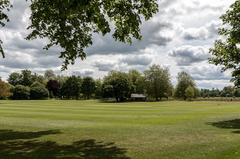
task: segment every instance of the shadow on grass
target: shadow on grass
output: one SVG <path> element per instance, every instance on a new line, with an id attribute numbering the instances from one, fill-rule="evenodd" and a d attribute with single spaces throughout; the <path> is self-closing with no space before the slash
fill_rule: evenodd
<path id="1" fill-rule="evenodd" d="M 30 132 L 21 132 L 10 130 L 0 130 L 0 141 L 16 140 L 21 139 L 32 139 L 40 137 L 46 135 L 51 135 L 58 134 L 61 132 L 58 130 L 50 130 L 46 131 Z"/>
<path id="2" fill-rule="evenodd" d="M 239 130 L 233 131 L 231 132 L 235 133 L 239 133 L 240 135 L 240 119 L 232 119 L 234 120 L 230 120 L 215 122 L 209 123 L 209 124 L 218 128 L 227 129 L 237 129 Z"/>
<path id="3" fill-rule="evenodd" d="M 81 140 L 73 143 L 69 145 L 61 145 L 55 142 L 51 141 L 39 141 L 34 139 L 46 135 L 57 134 L 61 132 L 55 131 L 49 130 L 51 131 L 27 132 L 19 132 L 7 130 L 0 130 L 0 158 L 3 159 L 131 159 L 126 156 L 126 149 L 121 148 L 117 147 L 114 143 L 108 143 L 98 142 L 92 139 L 88 140 Z"/>

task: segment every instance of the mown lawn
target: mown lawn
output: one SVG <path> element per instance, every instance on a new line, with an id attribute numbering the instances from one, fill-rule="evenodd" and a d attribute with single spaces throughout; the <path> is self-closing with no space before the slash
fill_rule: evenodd
<path id="1" fill-rule="evenodd" d="M 0 101 L 0 159 L 240 159 L 240 102 L 174 102 L 142 103 L 103 103 L 96 101 L 56 101 Z"/>

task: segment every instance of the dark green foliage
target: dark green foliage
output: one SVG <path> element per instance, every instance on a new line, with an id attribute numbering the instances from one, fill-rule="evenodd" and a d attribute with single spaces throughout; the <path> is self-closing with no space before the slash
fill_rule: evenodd
<path id="1" fill-rule="evenodd" d="M 105 83 L 104 85 L 103 83 L 102 93 L 102 97 L 105 98 L 114 98 L 114 93 L 113 86 Z"/>
<path id="2" fill-rule="evenodd" d="M 82 81 L 80 77 L 72 76 L 70 77 L 64 82 L 62 87 L 61 90 L 61 94 L 63 98 L 70 99 L 78 99 L 80 95 L 81 87 L 81 83 Z"/>
<path id="3" fill-rule="evenodd" d="M 83 78 L 81 89 L 81 93 L 82 93 L 85 99 L 90 99 L 93 94 L 94 93 L 96 88 L 95 86 L 95 82 L 93 78 L 89 77 L 84 77 L 86 78 Z"/>
<path id="4" fill-rule="evenodd" d="M 16 85 L 20 85 L 22 80 L 22 75 L 20 73 L 14 72 L 15 73 L 11 73 L 9 76 L 8 81 L 11 85 L 16 86 Z"/>
<path id="5" fill-rule="evenodd" d="M 30 98 L 35 100 L 38 99 L 38 100 L 43 99 L 47 99 L 49 95 L 49 91 L 46 89 L 44 85 L 38 82 L 35 82 L 31 85 L 30 90 Z"/>
<path id="6" fill-rule="evenodd" d="M 31 4 L 30 6 L 32 13 L 30 18 L 31 22 L 29 29 L 32 31 L 26 39 L 34 39 L 38 37 L 43 38 L 48 38 L 50 42 L 44 49 L 48 49 L 56 44 L 64 49 L 59 56 L 64 59 L 63 69 L 66 69 L 68 64 L 73 64 L 76 58 L 80 57 L 83 60 L 86 56 L 85 49 L 91 45 L 92 45 L 92 33 L 100 33 L 104 35 L 111 32 L 110 24 L 113 24 L 113 38 L 118 41 L 131 43 L 132 38 L 141 39 L 140 27 L 143 17 L 147 20 L 151 18 L 158 10 L 157 0 L 133 0 L 123 1 L 101 0 L 91 0 L 87 1 L 77 0 L 60 0 L 56 1 L 48 0 L 31 0 Z"/>
<path id="7" fill-rule="evenodd" d="M 102 85 L 102 80 L 100 79 L 96 80 L 95 81 L 95 98 L 99 99 L 103 97 L 103 93 L 102 95 L 103 91 L 102 88 L 103 90 Z"/>
<path id="8" fill-rule="evenodd" d="M 186 72 L 182 72 L 178 74 L 178 82 L 176 87 L 174 96 L 177 98 L 181 98 L 185 100 L 187 99 L 187 97 L 185 93 L 186 89 L 189 87 L 193 87 L 195 90 L 196 86 L 196 85 L 194 81 L 191 76 L 187 73 Z"/>
<path id="9" fill-rule="evenodd" d="M 236 97 L 240 97 L 240 88 L 236 89 L 234 91 L 234 96 Z"/>
<path id="10" fill-rule="evenodd" d="M 36 73 L 35 73 L 31 75 L 31 78 L 32 82 L 38 82 L 44 85 L 46 85 L 46 80 L 48 80 L 43 77 L 45 76 L 39 75 Z"/>
<path id="11" fill-rule="evenodd" d="M 30 88 L 27 86 L 20 85 L 16 85 L 14 88 L 12 94 L 13 92 L 13 94 L 12 98 L 18 100 L 25 100 L 29 99 L 30 95 Z"/>
<path id="12" fill-rule="evenodd" d="M 145 85 L 147 92 L 147 94 L 151 97 L 155 98 L 158 102 L 159 98 L 160 100 L 165 97 L 168 98 L 169 94 L 169 90 L 173 87 L 172 86 L 170 78 L 169 70 L 165 68 L 162 68 L 158 65 L 154 65 L 149 68 L 149 70 L 144 71 L 145 77 Z"/>
<path id="13" fill-rule="evenodd" d="M 14 86 L 19 85 L 30 86 L 34 83 L 33 82 L 37 81 L 41 83 L 44 83 L 44 78 L 42 76 L 35 74 L 37 73 L 33 74 L 32 73 L 30 70 L 22 70 L 21 73 L 14 72 L 9 75 L 8 82 L 12 85 Z"/>
<path id="14" fill-rule="evenodd" d="M 145 85 L 144 76 L 139 71 L 135 70 L 130 70 L 128 74 L 130 80 L 132 84 L 131 94 L 132 93 L 144 94 L 145 92 Z"/>
<path id="15" fill-rule="evenodd" d="M 223 66 L 223 70 L 232 69 L 234 70 L 232 74 L 233 78 L 233 82 L 234 81 L 236 86 L 240 86 L 240 45 L 239 47 L 240 41 L 240 20 L 239 16 L 240 12 L 240 0 L 236 0 L 235 2 L 230 8 L 221 18 L 223 25 L 221 29 L 219 30 L 219 34 L 223 40 L 217 40 L 214 45 L 214 46 L 210 51 L 210 52 L 213 56 L 210 60 L 210 62 L 217 65 L 221 65 Z"/>
<path id="16" fill-rule="evenodd" d="M 230 86 L 226 86 L 228 87 L 224 87 L 221 93 L 221 97 L 233 97 L 234 95 L 234 87 Z"/>
<path id="17" fill-rule="evenodd" d="M 214 88 L 210 90 L 208 89 L 201 89 L 200 94 L 200 96 L 204 98 L 209 97 L 220 97 L 221 95 L 221 91 L 218 89 L 214 89 Z"/>
<path id="18" fill-rule="evenodd" d="M 22 85 L 27 86 L 31 86 L 33 83 L 34 82 L 32 74 L 30 70 L 22 70 L 21 75 L 22 75 L 21 84 Z"/>
<path id="19" fill-rule="evenodd" d="M 103 88 L 104 93 L 103 91 L 104 96 L 113 97 L 115 98 L 117 102 L 121 102 L 127 99 L 130 96 L 131 86 L 132 88 L 131 83 L 127 74 L 122 72 L 111 71 L 104 79 Z"/>
<path id="20" fill-rule="evenodd" d="M 48 90 L 51 98 L 59 96 L 60 92 L 60 87 L 61 89 L 60 83 L 56 80 L 49 80 L 47 83 L 46 87 Z"/>

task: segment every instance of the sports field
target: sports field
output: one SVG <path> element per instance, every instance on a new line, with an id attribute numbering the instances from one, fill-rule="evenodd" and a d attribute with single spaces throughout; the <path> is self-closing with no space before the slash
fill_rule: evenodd
<path id="1" fill-rule="evenodd" d="M 0 159 L 240 159 L 240 102 L 178 102 L 174 101 L 170 102 L 146 103 L 104 103 L 96 101 L 0 101 Z"/>

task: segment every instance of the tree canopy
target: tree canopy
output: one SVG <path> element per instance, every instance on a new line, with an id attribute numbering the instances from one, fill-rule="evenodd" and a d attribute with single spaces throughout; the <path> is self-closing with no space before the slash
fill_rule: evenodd
<path id="1" fill-rule="evenodd" d="M 83 77 L 81 88 L 81 92 L 82 90 L 83 96 L 87 99 L 91 99 L 89 98 L 93 95 L 91 94 L 94 94 L 96 87 L 94 79 L 91 77 L 85 77 L 84 79 Z"/>
<path id="2" fill-rule="evenodd" d="M 219 34 L 221 37 L 221 39 L 216 41 L 213 48 L 210 49 L 210 51 L 213 56 L 210 60 L 210 62 L 217 65 L 221 65 L 223 66 L 223 70 L 227 70 L 229 69 L 233 70 L 232 77 L 233 75 L 233 81 L 236 83 L 234 84 L 240 86 L 240 17 L 239 19 L 240 13 L 240 0 L 236 0 L 235 2 L 230 8 L 221 18 L 223 25 L 219 30 Z"/>
<path id="3" fill-rule="evenodd" d="M 111 0 L 54 0 L 56 1 L 48 0 L 29 0 L 31 12 L 30 21 L 30 26 L 27 28 L 32 32 L 25 38 L 29 40 L 37 38 L 45 38 L 49 39 L 49 42 L 44 49 L 48 49 L 54 46 L 60 46 L 62 50 L 59 57 L 64 59 L 63 69 L 66 69 L 68 64 L 74 64 L 76 58 L 84 59 L 86 57 L 86 53 L 85 49 L 91 45 L 92 45 L 92 37 L 93 33 L 98 33 L 104 35 L 111 32 L 114 39 L 121 42 L 127 43 L 131 43 L 133 38 L 137 39 L 141 39 L 140 27 L 143 20 L 149 20 L 158 10 L 157 0 L 119 0 L 115 1 Z M 9 0 L 4 0 L 0 2 L 0 25 L 4 25 L 3 21 L 8 19 L 7 15 L 3 11 L 10 6 Z M 2 47 L 0 47 L 0 51 L 3 53 Z"/>
<path id="4" fill-rule="evenodd" d="M 11 6 L 9 0 L 1 0 L 0 3 L 0 27 L 4 27 L 5 26 L 5 22 L 8 22 L 9 20 L 8 15 L 7 17 L 6 11 L 10 11 L 9 10 Z M 0 55 L 1 53 L 3 57 L 5 57 L 4 55 L 4 51 L 2 45 L 2 41 L 0 38 Z"/>
<path id="5" fill-rule="evenodd" d="M 177 78 L 178 80 L 178 81 L 175 91 L 175 97 L 184 99 L 185 101 L 188 97 L 186 96 L 190 94 L 189 92 L 193 90 L 189 90 L 193 88 L 196 92 L 196 86 L 195 82 L 191 76 L 187 73 L 183 71 L 179 73 Z M 186 95 L 186 91 L 189 87 L 188 93 Z"/>
<path id="6" fill-rule="evenodd" d="M 152 97 L 157 99 L 155 100 L 160 100 L 164 97 L 168 97 L 169 90 L 172 88 L 172 84 L 171 83 L 169 70 L 166 68 L 162 68 L 158 65 L 154 65 L 149 68 L 149 70 L 144 71 L 145 76 L 146 86 L 147 93 Z"/>
<path id="7" fill-rule="evenodd" d="M 122 72 L 112 71 L 106 77 L 105 75 L 103 86 L 103 94 L 107 97 L 115 97 L 118 102 L 120 101 L 121 102 L 125 100 L 130 94 L 131 89 L 132 85 L 132 84 L 129 78 L 128 74 Z"/>

